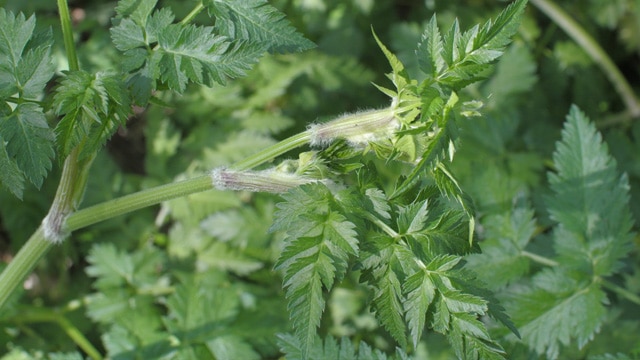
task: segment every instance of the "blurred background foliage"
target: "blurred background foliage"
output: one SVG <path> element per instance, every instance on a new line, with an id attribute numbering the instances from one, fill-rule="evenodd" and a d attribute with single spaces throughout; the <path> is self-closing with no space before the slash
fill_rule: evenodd
<path id="1" fill-rule="evenodd" d="M 247 76 L 224 87 L 191 87 L 183 97 L 163 92 L 149 109 L 136 109 L 125 128 L 120 129 L 94 163 L 84 205 L 90 205 L 147 187 L 197 175 L 215 166 L 228 165 L 310 125 L 342 113 L 385 106 L 388 99 L 370 84 L 387 84 L 388 65 L 371 35 L 371 28 L 404 63 L 414 77 L 419 76 L 413 51 L 427 22 L 435 12 L 442 27 L 448 27 L 457 17 L 464 29 L 495 15 L 507 2 L 492 0 L 276 0 L 270 2 L 282 11 L 300 32 L 318 45 L 316 49 L 300 54 L 266 56 Z M 23 316 L 45 305 L 66 315 L 97 346 L 117 350 L 120 338 L 149 339 L 148 334 L 136 334 L 142 326 L 161 331 L 161 317 L 178 311 L 165 296 L 185 273 L 201 273 L 189 287 L 212 286 L 225 289 L 229 310 L 228 330 L 236 335 L 249 328 L 255 336 L 247 340 L 261 357 L 277 357 L 278 350 L 269 334 L 287 331 L 281 281 L 271 270 L 281 246 L 279 234 L 268 234 L 277 196 L 212 191 L 173 201 L 79 231 L 49 254 L 29 280 L 22 300 L 5 313 L 0 352 L 20 349 L 65 352 L 76 350 L 73 341 L 45 318 Z M 500 231 L 495 219 L 523 210 L 521 204 L 532 204 L 536 219 L 529 246 L 541 250 L 550 222 L 540 199 L 547 195 L 546 178 L 553 149 L 571 103 L 576 104 L 597 124 L 621 170 L 629 174 L 632 192 L 631 206 L 637 222 L 640 216 L 640 123 L 629 115 L 617 92 L 598 66 L 553 22 L 530 4 L 517 37 L 486 81 L 473 85 L 461 96 L 484 101 L 483 116 L 465 122 L 461 145 L 453 169 L 476 204 L 479 221 L 478 237 L 481 243 Z M 560 0 L 556 1 L 597 40 L 636 90 L 640 87 L 640 0 Z M 70 1 L 82 69 L 118 69 L 118 54 L 110 40 L 109 28 L 115 1 Z M 332 295 L 321 333 L 362 339 L 382 349 L 392 350 L 394 345 L 365 307 L 366 296 L 354 279 L 347 279 Z M 40 190 L 25 191 L 23 203 L 0 191 L 0 257 L 8 261 L 38 225 L 52 200 L 59 175 L 58 165 Z M 637 341 L 639 313 L 635 317 L 617 318 L 614 312 L 595 341 L 583 350 L 565 349 L 569 359 L 611 351 L 611 341 L 622 349 L 639 351 Z M 59 70 L 67 69 L 54 0 L 0 0 L 0 6 L 13 12 L 36 13 L 39 26 L 52 26 L 56 40 L 55 52 Z M 108 253 L 135 278 L 123 292 L 107 282 L 96 282 L 101 264 L 109 262 L 98 255 Z M 632 292 L 640 292 L 639 256 L 633 253 L 617 283 Z M 417 355 L 432 359 L 447 359 L 451 356 L 438 335 L 428 335 Z M 498 269 L 469 261 L 493 290 L 503 289 L 510 281 L 494 275 Z M 126 300 L 137 299 L 155 314 L 157 323 L 136 324 L 136 308 Z M 195 1 L 160 1 L 160 6 L 170 6 L 179 19 L 195 6 Z M 632 305 L 613 296 L 621 314 Z M 120 307 L 100 299 L 106 295 L 123 300 Z M 522 260 L 520 272 L 527 273 L 537 265 Z M 204 13 L 195 22 L 212 23 Z M 514 344 L 513 354 L 526 354 Z"/>

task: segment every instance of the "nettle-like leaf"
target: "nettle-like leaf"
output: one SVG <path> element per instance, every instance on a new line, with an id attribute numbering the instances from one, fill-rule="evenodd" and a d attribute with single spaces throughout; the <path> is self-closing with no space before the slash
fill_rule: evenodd
<path id="1" fill-rule="evenodd" d="M 34 33 L 36 22 L 34 15 L 26 19 L 21 13 L 17 16 L 0 8 L 0 144 L 0 165 L 2 172 L 0 183 L 17 197 L 21 198 L 25 180 L 29 180 L 35 187 L 40 187 L 51 166 L 51 161 L 54 156 L 53 147 L 54 136 L 47 123 L 41 106 L 37 104 L 46 84 L 54 74 L 55 67 L 49 50 L 53 42 L 50 30 L 39 33 Z M 19 105 L 9 106 L 8 99 Z M 33 100 L 33 103 L 21 102 L 24 100 Z"/>
<path id="2" fill-rule="evenodd" d="M 76 146 L 81 145 L 80 158 L 89 156 L 97 151 L 113 134 L 119 126 L 124 125 L 130 112 L 131 102 L 125 84 L 119 75 L 100 72 L 93 74 L 82 71 L 70 71 L 58 87 L 54 97 L 53 106 L 57 114 L 63 116 L 55 129 L 59 153 L 65 158 Z"/>
<path id="3" fill-rule="evenodd" d="M 265 0 L 248 0 L 244 1 L 224 0 L 207 0 L 203 3 L 209 10 L 210 14 L 216 18 L 216 29 L 221 34 L 233 39 L 241 39 L 264 44 L 267 51 L 274 53 L 300 52 L 315 47 L 313 43 L 297 32 L 285 18 L 285 15 L 272 6 Z"/>
<path id="4" fill-rule="evenodd" d="M 553 157 L 557 172 L 549 174 L 549 180 L 554 196 L 546 198 L 551 218 L 558 223 L 554 233 L 554 246 L 563 263 L 570 262 L 572 266 L 587 268 L 596 276 L 609 276 L 620 268 L 620 260 L 627 255 L 631 247 L 631 233 L 632 221 L 629 209 L 629 185 L 627 176 L 618 174 L 615 160 L 609 155 L 607 147 L 602 141 L 602 137 L 579 109 L 573 105 L 568 116 L 568 120 L 562 134 L 562 140 L 558 145 Z"/>
<path id="5" fill-rule="evenodd" d="M 296 336 L 301 343 L 303 357 L 311 350 L 325 305 L 323 289 L 330 291 L 335 283 L 343 278 L 347 270 L 349 257 L 358 254 L 358 241 L 354 230 L 355 225 L 346 219 L 337 201 L 326 186 L 319 184 L 312 184 L 293 189 L 284 196 L 285 202 L 279 204 L 272 230 L 286 230 L 285 246 L 275 268 L 284 273 L 284 283 L 288 305 Z"/>
<path id="6" fill-rule="evenodd" d="M 144 11 L 139 8 L 131 9 L 119 14 L 123 18 L 114 20 L 118 24 L 111 29 L 112 39 L 117 49 L 124 53 L 123 69 L 130 74 L 130 82 L 136 102 L 147 103 L 152 91 L 162 84 L 173 90 L 183 93 L 188 82 L 210 86 L 215 83 L 226 84 L 227 80 L 242 76 L 266 52 L 262 43 L 239 39 L 230 41 L 227 37 L 217 34 L 213 27 L 187 24 L 174 24 L 174 15 L 169 9 L 164 8 L 149 14 L 147 5 Z"/>
<path id="7" fill-rule="evenodd" d="M 558 256 L 558 267 L 547 269 L 535 275 L 531 287 L 518 290 L 512 297 L 514 319 L 521 329 L 524 341 L 537 352 L 551 358 L 558 358 L 561 344 L 568 345 L 575 339 L 579 348 L 584 347 L 600 329 L 605 318 L 606 310 L 604 306 L 609 301 L 600 286 L 599 278 L 615 274 L 621 267 L 620 261 L 627 255 L 631 246 L 632 236 L 631 232 L 632 222 L 629 209 L 629 187 L 627 177 L 618 173 L 615 161 L 610 155 L 600 135 L 582 112 L 574 105 L 569 114 L 560 140 L 553 157 L 556 172 L 549 174 L 549 183 L 554 194 L 546 199 L 552 220 L 557 222 L 553 232 L 553 244 Z"/>

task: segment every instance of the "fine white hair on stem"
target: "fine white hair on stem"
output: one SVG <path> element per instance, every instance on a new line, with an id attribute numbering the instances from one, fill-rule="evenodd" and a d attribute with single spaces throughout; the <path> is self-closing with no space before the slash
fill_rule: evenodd
<path id="1" fill-rule="evenodd" d="M 61 212 L 54 209 L 43 219 L 42 223 L 44 238 L 49 241 L 55 244 L 60 244 L 65 239 L 69 236 L 69 232 L 65 230 L 65 224 L 67 216 Z"/>
<path id="2" fill-rule="evenodd" d="M 392 109 L 388 109 L 363 111 L 351 114 L 346 114 L 328 122 L 324 123 L 310 125 L 307 130 L 310 135 L 310 145 L 313 147 L 325 147 L 332 143 L 335 139 L 345 139 L 352 147 L 365 147 L 368 143 L 390 137 L 400 127 L 400 123 L 396 117 Z"/>
<path id="3" fill-rule="evenodd" d="M 292 188 L 308 183 L 317 182 L 318 180 L 305 177 L 300 175 L 278 171 L 271 169 L 259 171 L 239 171 L 221 167 L 212 170 L 210 175 L 215 189 L 222 190 L 279 193 L 286 192 Z"/>

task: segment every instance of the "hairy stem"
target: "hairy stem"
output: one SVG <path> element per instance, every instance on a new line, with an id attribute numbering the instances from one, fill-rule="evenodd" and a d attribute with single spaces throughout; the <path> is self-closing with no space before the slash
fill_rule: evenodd
<path id="1" fill-rule="evenodd" d="M 41 226 L 31 237 L 0 275 L 0 309 L 18 286 L 33 269 L 37 263 L 49 249 L 53 243 L 62 241 L 66 235 L 65 222 L 68 215 L 74 211 L 79 204 L 86 185 L 87 171 L 93 159 L 92 156 L 80 162 L 78 149 L 76 147 L 65 160 L 59 185 L 51 207 Z M 64 41 L 70 70 L 78 70 L 79 68 L 71 26 L 71 21 L 68 6 L 65 0 L 57 0 Z"/>
<path id="2" fill-rule="evenodd" d="M 37 263 L 53 244 L 53 243 L 45 239 L 41 226 L 29 239 L 12 260 L 4 271 L 0 275 L 0 308 L 3 306 L 12 294 L 24 280 L 24 279 L 33 269 Z"/>
<path id="3" fill-rule="evenodd" d="M 632 117 L 635 118 L 640 118 L 640 103 L 629 83 L 621 72 L 612 60 L 597 42 L 588 34 L 586 30 L 582 27 L 563 10 L 551 0 L 531 0 L 529 1 L 548 16 L 582 47 L 585 51 L 602 70 L 612 83 L 619 94 Z"/>
<path id="4" fill-rule="evenodd" d="M 172 199 L 208 190 L 213 188 L 213 180 L 208 174 L 180 182 L 155 187 L 76 211 L 77 202 L 86 184 L 86 172 L 89 164 L 77 164 L 77 152 L 73 151 L 66 160 L 61 182 L 52 209 L 43 222 L 43 226 L 32 237 L 0 276 L 0 309 L 4 304 L 9 296 L 33 268 L 42 255 L 48 250 L 51 242 L 45 240 L 49 232 L 60 235 L 118 216 Z M 367 133 L 374 133 L 378 131 L 376 127 L 371 128 L 371 124 L 379 124 L 381 118 L 387 119 L 393 115 L 393 105 L 391 108 L 358 113 L 340 117 L 335 120 L 292 136 L 232 165 L 230 169 L 239 171 L 251 169 L 310 142 L 319 129 L 326 133 L 334 133 L 333 128 L 342 129 L 346 124 L 361 129 L 365 137 Z M 342 134 L 336 134 L 335 139 L 340 138 Z"/>

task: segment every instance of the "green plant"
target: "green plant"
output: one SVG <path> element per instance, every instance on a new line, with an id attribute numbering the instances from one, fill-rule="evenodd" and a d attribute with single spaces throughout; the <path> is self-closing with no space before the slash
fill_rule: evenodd
<path id="1" fill-rule="evenodd" d="M 510 45 L 525 13 L 526 0 L 516 0 L 492 19 L 463 32 L 455 19 L 443 33 L 435 15 L 421 27 L 411 45 L 390 41 L 393 54 L 374 32 L 373 38 L 392 70 L 384 80 L 357 62 L 319 52 L 304 54 L 315 45 L 297 32 L 281 11 L 264 1 L 200 1 L 177 22 L 168 5 L 157 9 L 157 0 L 118 1 L 108 34 L 99 31 L 85 44 L 75 42 L 67 2 L 57 1 L 68 70 L 57 74 L 53 59 L 56 49 L 51 30 L 36 30 L 34 18 L 0 9 L 0 96 L 3 106 L 0 122 L 0 183 L 17 198 L 34 196 L 27 183 L 42 187 L 50 168 L 60 166 L 60 182 L 45 219 L 0 275 L 0 304 L 11 356 L 41 356 L 21 349 L 42 349 L 50 358 L 81 359 L 78 349 L 91 358 L 251 359 L 256 358 L 399 358 L 439 356 L 472 359 L 578 356 L 629 357 L 640 351 L 623 338 L 619 347 L 608 347 L 595 336 L 601 328 L 610 326 L 627 303 L 638 305 L 625 256 L 634 248 L 628 177 L 620 174 L 600 134 L 577 107 L 571 107 L 561 139 L 554 148 L 547 185 L 542 181 L 543 157 L 533 151 L 519 153 L 509 147 L 518 132 L 518 96 L 536 86 L 532 56 L 523 41 Z M 123 126 L 134 132 L 136 120 L 146 122 L 141 126 L 146 142 L 143 176 L 123 174 L 101 148 Z M 291 20 L 325 31 L 357 11 L 373 13 L 375 6 L 362 1 L 337 3 L 326 25 L 317 13 L 333 7 L 298 6 L 306 13 Z M 45 307 L 20 301 L 18 287 L 38 263 L 53 283 Z M 366 95 L 359 101 L 371 110 L 349 111 L 342 89 L 350 86 L 360 89 L 373 79 L 386 99 Z M 600 63 L 620 91 L 631 116 L 637 116 L 633 91 L 613 62 L 606 58 Z M 64 264 L 43 256 L 53 251 L 82 264 L 79 275 L 69 274 Z M 573 32 L 589 54 L 604 54 L 583 30 Z M 541 0 L 531 2 L 561 19 L 562 11 Z M 106 48 L 103 58 L 91 57 L 90 45 Z M 3 220 L 15 236 L 20 230 L 2 210 Z M 335 39 L 318 38 L 321 48 L 334 49 Z M 53 322 L 65 331 L 61 334 L 38 326 Z M 316 93 L 327 95 L 329 112 L 318 111 L 324 99 Z M 277 5 L 295 14 L 295 6 L 282 0 Z M 412 26 L 389 29 L 412 35 Z M 291 160 L 281 156 L 304 146 Z M 628 286 L 617 285 L 621 276 L 628 276 Z M 148 207 L 162 203 L 156 215 Z M 622 299 L 622 307 L 607 306 Z"/>

